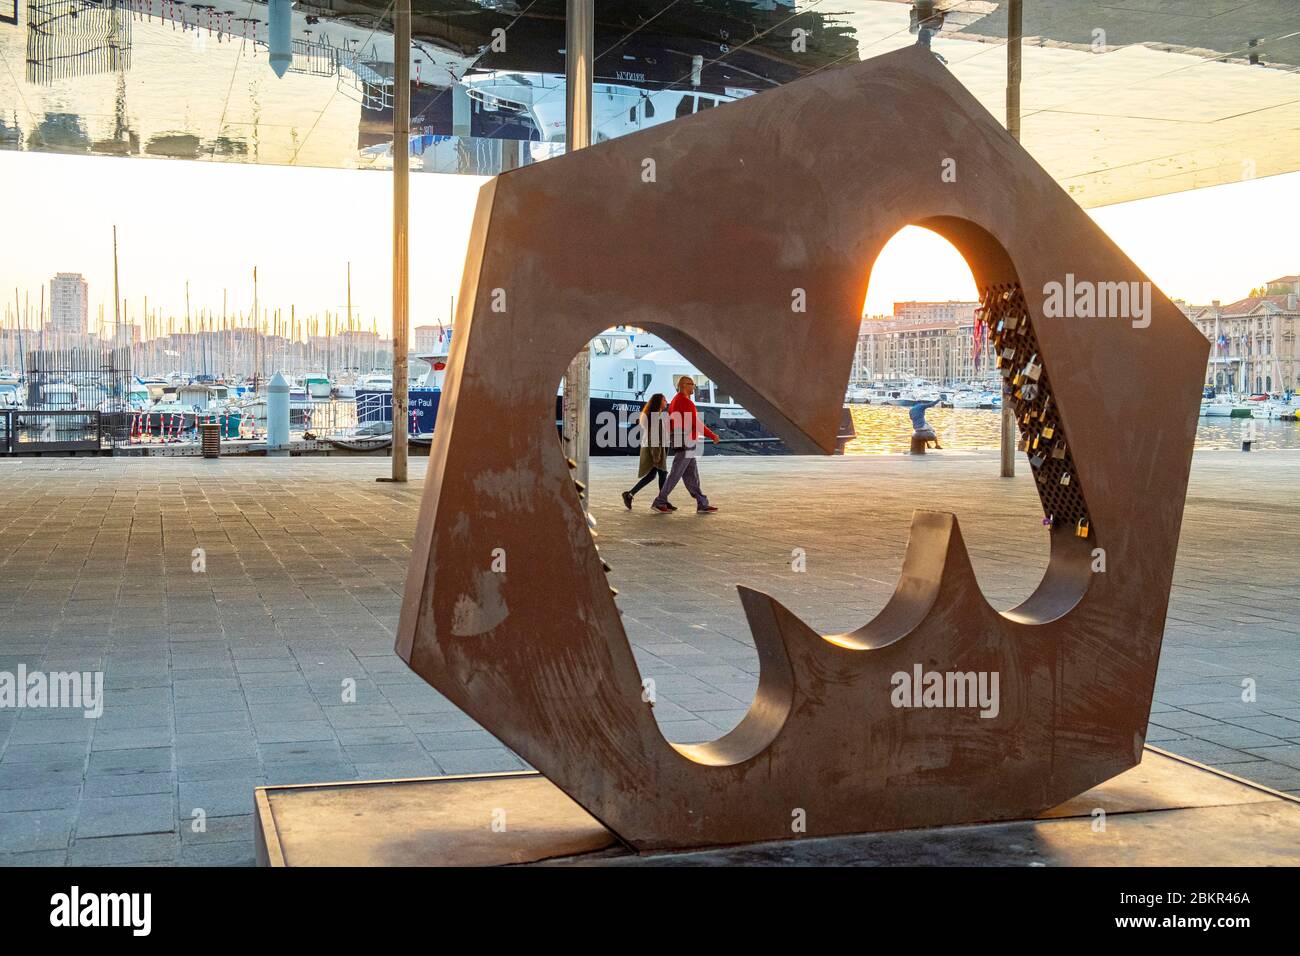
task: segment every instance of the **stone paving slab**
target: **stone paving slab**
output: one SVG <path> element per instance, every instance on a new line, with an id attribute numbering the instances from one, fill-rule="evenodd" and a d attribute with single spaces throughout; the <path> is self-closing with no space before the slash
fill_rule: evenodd
<path id="1" fill-rule="evenodd" d="M 118 864 L 241 865 L 251 863 L 252 786 L 522 769 L 523 762 L 404 667 L 391 650 L 426 460 L 414 458 L 408 487 L 375 482 L 390 467 L 386 459 L 350 458 L 118 460 L 68 458 L 0 461 L 0 670 L 90 670 L 104 674 L 104 711 L 97 720 L 53 709 L 0 710 L 0 861 L 13 865 Z M 643 674 L 656 682 L 658 720 L 668 738 L 683 742 L 714 738 L 738 723 L 756 688 L 758 665 L 734 588 L 738 582 L 768 591 L 825 634 L 858 627 L 884 606 L 900 571 L 910 516 L 916 506 L 957 512 L 980 584 L 995 607 L 1010 608 L 1030 594 L 1046 567 L 1048 542 L 1027 468 L 1013 481 L 999 479 L 991 455 L 952 453 L 915 458 L 705 458 L 703 484 L 721 513 L 697 517 L 682 492 L 674 516 L 651 514 L 645 494 L 628 513 L 617 496 L 633 479 L 633 460 L 596 460 L 592 466 L 593 507 L 632 648 Z M 1300 794 L 1300 524 L 1292 487 L 1300 452 L 1196 454 L 1148 741 L 1279 790 Z M 801 548 L 807 570 L 793 569 Z"/>

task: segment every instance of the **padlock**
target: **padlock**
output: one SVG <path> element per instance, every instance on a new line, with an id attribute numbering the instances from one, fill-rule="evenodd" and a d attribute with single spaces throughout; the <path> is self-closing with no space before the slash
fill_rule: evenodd
<path id="1" fill-rule="evenodd" d="M 1090 527 L 1088 519 L 1085 517 L 1081 517 L 1076 524 L 1076 535 L 1081 538 L 1085 538 L 1089 536 Z"/>
<path id="2" fill-rule="evenodd" d="M 1036 470 L 1036 469 L 1040 468 L 1044 461 L 1042 457 L 1038 455 L 1035 455 L 1030 458 L 1029 462 L 1032 468 Z"/>
<path id="3" fill-rule="evenodd" d="M 1032 381 L 1037 381 L 1041 374 L 1042 369 L 1041 363 L 1037 362 L 1036 352 L 1031 358 L 1023 371 L 1024 376 Z"/>
<path id="4" fill-rule="evenodd" d="M 1071 479 L 1069 472 L 1063 473 L 1060 479 L 1060 485 L 1065 486 L 1069 486 Z"/>
<path id="5" fill-rule="evenodd" d="M 1002 350 L 1002 357 L 1008 360 L 1008 361 L 1014 358 L 1015 350 L 1011 347 L 1007 347 Z"/>
<path id="6" fill-rule="evenodd" d="M 1038 436 L 1035 436 L 1032 443 L 1031 448 L 1033 449 L 1037 449 L 1039 445 L 1040 440 Z"/>
<path id="7" fill-rule="evenodd" d="M 1022 379 L 1022 375 L 1018 372 L 1012 375 L 1012 385 L 1017 386 L 1021 384 Z"/>
<path id="8" fill-rule="evenodd" d="M 1017 442 L 1017 450 L 1022 452 L 1028 450 L 1027 442 L 1025 438 L 1020 438 Z"/>
<path id="9" fill-rule="evenodd" d="M 1014 315 L 1007 315 L 1003 321 L 1005 323 L 1005 327 L 1010 330 L 1015 330 L 1019 322 L 1019 318 Z M 1004 323 L 1000 323 L 1001 326 Z"/>
<path id="10" fill-rule="evenodd" d="M 1065 458 L 1066 450 L 1064 443 L 1060 443 L 1054 447 L 1051 454 L 1054 459 L 1062 460 Z"/>
<path id="11" fill-rule="evenodd" d="M 1054 426 L 1048 425 L 1043 428 L 1042 433 L 1042 437 L 1045 439 L 1051 439 L 1054 434 Z"/>

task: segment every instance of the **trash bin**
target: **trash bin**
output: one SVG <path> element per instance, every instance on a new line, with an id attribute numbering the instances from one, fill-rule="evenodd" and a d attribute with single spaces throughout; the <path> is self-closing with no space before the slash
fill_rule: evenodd
<path id="1" fill-rule="evenodd" d="M 210 459 L 219 458 L 221 443 L 221 427 L 219 423 L 213 422 L 205 422 L 200 425 L 202 457 Z"/>

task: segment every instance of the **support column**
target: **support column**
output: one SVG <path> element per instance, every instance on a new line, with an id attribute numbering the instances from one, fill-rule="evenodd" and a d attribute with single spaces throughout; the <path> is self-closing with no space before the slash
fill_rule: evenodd
<path id="1" fill-rule="evenodd" d="M 566 15 L 566 152 L 590 146 L 593 63 L 594 57 L 594 0 L 567 0 Z M 578 464 L 573 475 L 585 485 L 589 485 L 589 413 L 590 359 L 588 346 L 584 343 L 581 353 L 573 359 L 566 373 L 563 400 L 563 442 L 566 455 Z"/>
<path id="2" fill-rule="evenodd" d="M 392 272 L 393 376 L 392 482 L 406 482 L 408 470 L 408 428 L 409 256 L 408 239 L 409 191 L 411 0 L 394 0 L 394 94 L 393 169 L 393 267 Z"/>
<path id="3" fill-rule="evenodd" d="M 1013 138 L 1019 143 L 1020 137 L 1020 95 L 1021 73 L 1022 0 L 1009 0 L 1008 15 L 1006 110 L 1006 127 Z M 1017 429 L 1010 387 L 1004 381 L 1001 415 L 1000 458 L 1000 476 L 1006 478 L 1015 476 L 1015 465 Z"/>

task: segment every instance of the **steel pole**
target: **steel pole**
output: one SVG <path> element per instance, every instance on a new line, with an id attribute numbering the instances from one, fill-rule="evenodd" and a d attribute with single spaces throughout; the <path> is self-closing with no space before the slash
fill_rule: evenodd
<path id="1" fill-rule="evenodd" d="M 590 146 L 592 131 L 591 125 L 594 46 L 594 0 L 567 0 L 566 15 L 566 153 Z M 564 409 L 563 435 L 566 455 L 578 464 L 574 476 L 585 485 L 589 485 L 589 413 L 590 363 L 589 348 L 585 343 L 581 353 L 574 358 L 566 372 L 563 403 Z"/>
<path id="2" fill-rule="evenodd" d="M 1007 72 L 1006 99 L 1006 127 L 1017 143 L 1020 139 L 1020 95 L 1021 73 L 1022 0 L 1010 0 L 1008 7 Z M 1014 477 L 1017 427 L 1010 389 L 1004 381 L 1001 415 L 1000 454 L 1000 475 L 1005 478 Z"/>
<path id="3" fill-rule="evenodd" d="M 394 65 L 393 206 L 393 380 L 392 481 L 406 482 L 408 470 L 408 372 L 409 252 L 408 241 L 409 187 L 411 6 L 409 0 L 395 0 Z"/>

